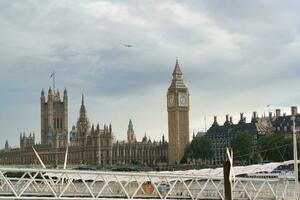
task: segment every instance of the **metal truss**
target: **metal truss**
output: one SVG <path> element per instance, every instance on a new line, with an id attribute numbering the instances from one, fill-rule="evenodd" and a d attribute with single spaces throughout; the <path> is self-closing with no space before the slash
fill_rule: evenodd
<path id="1" fill-rule="evenodd" d="M 159 173 L 151 172 L 147 173 L 111 172 L 87 171 L 75 170 L 65 170 L 14 168 L 0 168 L 0 199 L 45 199 L 49 200 L 56 199 L 72 200 L 77 199 L 171 199 L 224 199 L 224 189 L 222 177 L 208 177 L 175 175 L 171 173 Z M 265 179 L 243 178 L 236 178 L 233 184 L 233 195 L 234 199 L 252 199 L 250 200 L 262 199 L 295 198 L 295 184 L 294 180 L 282 179 Z"/>

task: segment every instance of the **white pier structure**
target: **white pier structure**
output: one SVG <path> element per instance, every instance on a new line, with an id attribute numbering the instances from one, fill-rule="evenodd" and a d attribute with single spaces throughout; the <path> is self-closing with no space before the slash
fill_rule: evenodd
<path id="1" fill-rule="evenodd" d="M 197 170 L 157 172 L 111 172 L 79 170 L 37 168 L 33 169 L 27 168 L 0 168 L 0 199 L 48 199 L 46 200 L 59 199 L 69 200 L 78 199 L 181 199 L 224 199 L 223 172 L 223 168 Z M 274 169 L 278 168 L 283 163 L 270 163 L 262 165 L 254 165 L 243 167 L 234 167 L 234 172 L 236 176 L 233 185 L 233 195 L 234 199 L 270 199 L 295 198 L 295 180 L 292 173 L 275 173 Z M 239 177 L 239 176 L 247 175 L 247 177 Z"/>

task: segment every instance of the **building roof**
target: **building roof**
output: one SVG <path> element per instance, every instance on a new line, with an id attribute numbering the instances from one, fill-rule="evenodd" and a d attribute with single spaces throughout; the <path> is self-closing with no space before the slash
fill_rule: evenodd
<path id="1" fill-rule="evenodd" d="M 172 74 L 173 76 L 173 78 L 171 84 L 169 88 L 170 89 L 178 88 L 187 89 L 187 88 L 184 83 L 183 81 L 182 74 L 178 61 L 178 59 L 176 59 L 176 63 Z"/>
<path id="2" fill-rule="evenodd" d="M 258 133 L 256 134 L 262 135 L 266 134 L 268 130 L 268 127 L 265 121 L 261 120 L 262 119 L 253 120 L 249 123 L 246 123 L 244 119 L 239 121 L 239 123 L 235 124 L 228 123 L 224 123 L 224 125 L 218 125 L 216 118 L 213 124 L 208 130 L 206 135 L 209 136 L 218 136 L 229 135 L 236 132 L 241 131 L 249 131 L 253 133 Z"/>

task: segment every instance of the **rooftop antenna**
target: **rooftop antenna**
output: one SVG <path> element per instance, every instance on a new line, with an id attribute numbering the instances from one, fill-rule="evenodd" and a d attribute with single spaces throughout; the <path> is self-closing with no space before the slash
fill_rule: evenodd
<path id="1" fill-rule="evenodd" d="M 46 167 L 42 161 L 39 155 L 36 151 L 32 145 L 32 148 L 40 163 L 45 170 L 46 168 Z"/>

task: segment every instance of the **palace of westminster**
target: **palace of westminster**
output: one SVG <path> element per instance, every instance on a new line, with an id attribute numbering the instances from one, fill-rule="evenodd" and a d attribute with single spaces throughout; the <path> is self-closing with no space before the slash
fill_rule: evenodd
<path id="1" fill-rule="evenodd" d="M 115 141 L 111 123 L 102 127 L 98 124 L 91 124 L 88 117 L 83 96 L 76 126 L 69 130 L 68 123 L 68 91 L 65 89 L 62 97 L 57 89 L 49 87 L 47 99 L 44 90 L 42 90 L 40 99 L 41 119 L 41 143 L 36 143 L 34 134 L 25 135 L 25 133 L 20 133 L 20 148 L 8 148 L 0 151 L 0 164 L 11 164 L 22 165 L 39 164 L 33 149 L 35 149 L 45 164 L 50 165 L 59 165 L 64 164 L 65 154 L 68 147 L 68 164 L 75 165 L 98 165 L 129 164 L 133 163 L 150 164 L 167 163 L 171 165 L 179 163 L 184 154 L 185 149 L 189 143 L 189 92 L 183 81 L 182 73 L 177 60 L 176 61 L 172 81 L 167 93 L 168 127 L 169 142 L 166 141 L 163 135 L 159 142 L 152 141 L 145 135 L 141 141 L 137 141 L 132 122 L 130 119 L 127 132 L 127 141 Z"/>
<path id="2" fill-rule="evenodd" d="M 168 130 L 168 143 L 164 137 L 158 142 L 152 141 L 145 135 L 141 141 L 137 141 L 132 122 L 130 119 L 127 132 L 127 141 L 115 141 L 112 126 L 111 124 L 102 126 L 91 124 L 88 118 L 83 95 L 78 119 L 76 124 L 69 132 L 68 123 L 68 95 L 65 88 L 62 99 L 58 90 L 49 88 L 47 100 L 44 90 L 42 90 L 40 99 L 41 107 L 41 143 L 36 143 L 34 134 L 25 135 L 25 133 L 20 133 L 20 148 L 10 148 L 6 140 L 5 149 L 0 150 L 0 164 L 10 164 L 23 165 L 38 164 L 38 160 L 33 149 L 35 149 L 45 164 L 54 166 L 63 164 L 66 152 L 68 148 L 68 164 L 75 165 L 94 165 L 137 164 L 156 165 L 160 163 L 166 163 L 169 165 L 179 164 L 189 143 L 189 111 L 190 107 L 189 100 L 189 92 L 183 81 L 183 76 L 177 60 L 172 74 L 173 78 L 167 92 Z M 295 123 L 296 129 L 300 129 L 300 116 L 296 106 L 292 106 L 290 115 L 283 113 L 282 116 L 280 109 L 276 109 L 275 116 L 270 112 L 268 116 L 258 117 L 257 113 L 253 112 L 252 120 L 246 123 L 246 119 L 241 112 L 239 121 L 235 124 L 230 116 L 226 114 L 226 120 L 223 124 L 219 124 L 217 120 L 217 116 L 214 116 L 214 121 L 205 134 L 212 142 L 214 155 L 210 160 L 214 164 L 221 164 L 226 158 L 226 150 L 235 134 L 242 131 L 246 131 L 251 133 L 254 144 L 257 144 L 258 139 L 267 134 L 278 133 L 284 133 L 286 137 L 289 137 L 292 130 L 293 123 Z"/>

